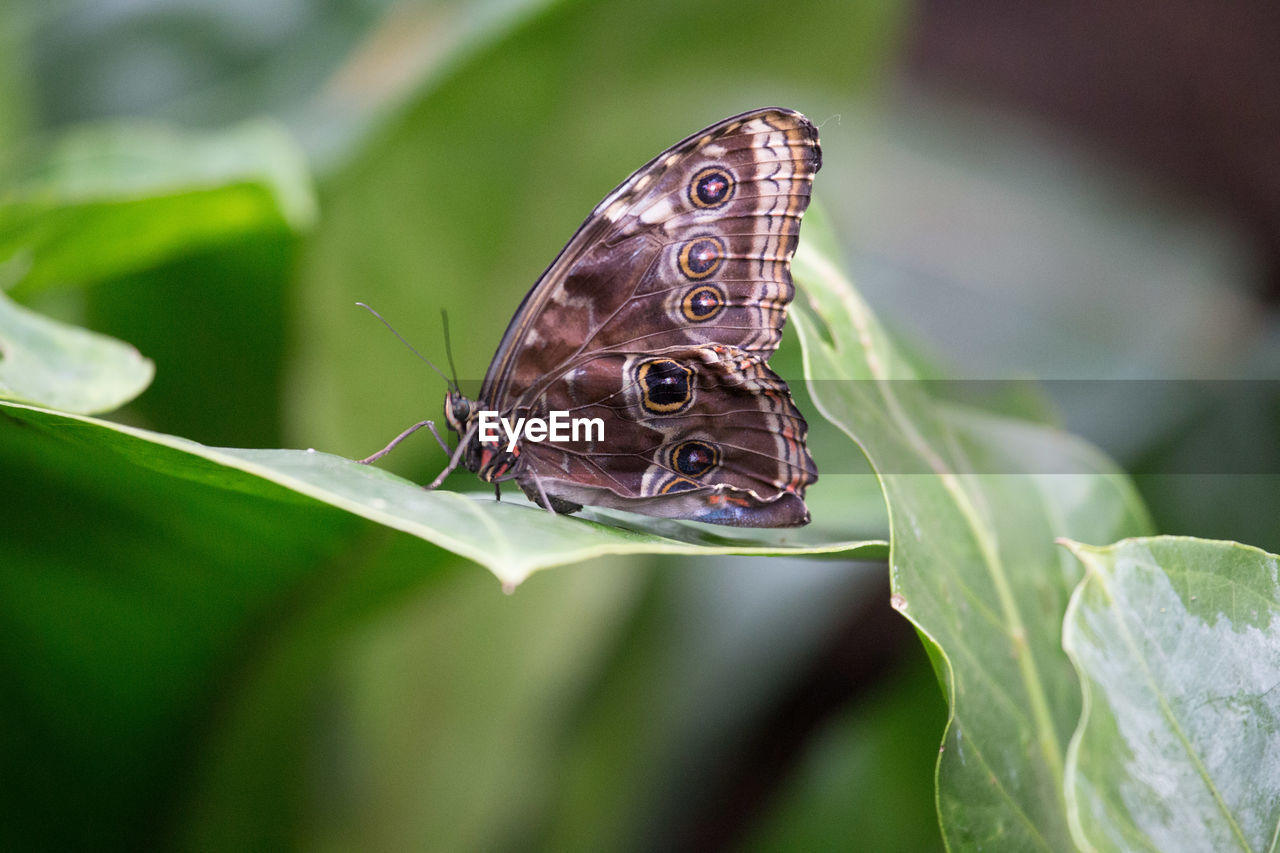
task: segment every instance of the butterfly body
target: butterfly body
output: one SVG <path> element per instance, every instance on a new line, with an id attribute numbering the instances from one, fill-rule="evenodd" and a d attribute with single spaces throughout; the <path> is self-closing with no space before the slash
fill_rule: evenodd
<path id="1" fill-rule="evenodd" d="M 739 526 L 797 526 L 810 520 L 802 495 L 818 474 L 805 445 L 807 427 L 784 382 L 765 363 L 778 344 L 793 288 L 789 267 L 812 180 L 822 161 L 815 127 L 798 112 L 766 108 L 724 120 L 666 150 L 605 197 L 527 295 L 510 323 L 475 401 L 452 389 L 446 397 L 445 420 L 461 437 L 458 462 L 490 483 L 514 480 L 532 501 L 561 513 L 591 505 Z M 561 441 L 516 440 L 480 427 L 485 411 L 513 422 L 564 413 L 604 427 Z"/>

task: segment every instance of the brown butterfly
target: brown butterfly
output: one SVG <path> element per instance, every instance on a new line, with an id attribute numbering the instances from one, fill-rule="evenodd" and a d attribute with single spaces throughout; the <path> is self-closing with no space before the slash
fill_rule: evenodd
<path id="1" fill-rule="evenodd" d="M 601 201 L 526 296 L 511 321 L 474 401 L 452 386 L 445 400 L 445 420 L 461 438 L 446 470 L 427 488 L 434 488 L 460 463 L 489 483 L 514 480 L 532 501 L 557 513 L 572 513 L 589 504 L 653 515 L 749 527 L 799 526 L 810 520 L 802 495 L 818 475 L 805 443 L 808 429 L 785 384 L 765 363 L 777 347 L 794 289 L 789 267 L 821 157 L 816 127 L 799 112 L 768 107 L 731 117 L 686 138 L 647 163 Z M 565 441 L 518 439 L 494 425 L 495 417 L 546 420 L 556 412 L 582 420 L 585 428 Z M 424 420 L 365 461 L 376 459 L 419 426 L 435 427 Z"/>

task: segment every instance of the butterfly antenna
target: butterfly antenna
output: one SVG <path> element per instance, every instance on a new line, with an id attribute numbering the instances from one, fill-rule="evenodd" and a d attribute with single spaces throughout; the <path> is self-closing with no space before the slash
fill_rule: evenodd
<path id="1" fill-rule="evenodd" d="M 443 332 L 447 358 L 453 378 L 453 386 L 455 391 L 460 393 L 460 387 L 457 380 L 457 373 L 452 354 L 448 319 L 446 310 L 442 308 L 441 311 L 442 316 Z"/>
<path id="2" fill-rule="evenodd" d="M 388 328 L 410 351 L 434 370 L 456 391 L 458 387 L 456 381 L 452 381 L 444 372 L 415 348 L 377 311 L 365 303 L 357 301 L 356 305 L 367 310 Z"/>

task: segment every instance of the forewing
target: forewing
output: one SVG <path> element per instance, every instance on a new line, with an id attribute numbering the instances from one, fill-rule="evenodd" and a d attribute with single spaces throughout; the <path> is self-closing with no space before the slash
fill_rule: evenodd
<path id="1" fill-rule="evenodd" d="M 678 143 L 633 174 L 601 202 L 527 296 L 512 321 L 489 370 L 480 397 L 502 411 L 526 404 L 543 395 L 549 378 L 563 374 L 567 365 L 598 352 L 634 353 L 704 344 L 729 345 L 765 358 L 776 349 L 794 290 L 789 269 L 813 176 L 822 163 L 816 129 L 802 114 L 772 107 L 732 117 Z"/>

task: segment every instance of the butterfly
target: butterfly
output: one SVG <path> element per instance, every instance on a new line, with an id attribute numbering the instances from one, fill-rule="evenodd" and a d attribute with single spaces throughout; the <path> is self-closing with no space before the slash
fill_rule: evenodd
<path id="1" fill-rule="evenodd" d="M 789 267 L 821 154 L 816 127 L 799 112 L 767 107 L 727 118 L 673 145 L 631 175 L 601 201 L 524 298 L 506 330 L 476 398 L 468 399 L 453 382 L 445 398 L 445 421 L 460 440 L 445 471 L 427 488 L 434 488 L 459 464 L 495 485 L 513 480 L 533 502 L 557 513 L 572 513 L 589 504 L 651 515 L 746 527 L 789 527 L 809 523 L 803 492 L 818 476 L 806 445 L 807 425 L 784 382 L 766 363 L 778 345 L 794 289 Z M 557 414 L 587 425 L 542 441 L 534 430 L 512 434 L 510 424 L 554 421 Z M 376 459 L 419 426 L 435 426 L 424 420 L 365 461 Z"/>

